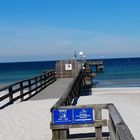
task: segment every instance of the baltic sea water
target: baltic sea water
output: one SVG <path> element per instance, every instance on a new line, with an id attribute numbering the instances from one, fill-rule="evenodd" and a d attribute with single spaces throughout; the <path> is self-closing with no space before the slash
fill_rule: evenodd
<path id="1" fill-rule="evenodd" d="M 44 61 L 40 62 L 21 62 L 5 63 L 0 63 L 0 83 L 1 85 L 5 84 L 3 85 L 9 84 L 20 81 L 20 80 L 24 80 L 27 79 L 32 78 L 39 75 L 43 73 L 43 71 L 50 70 L 55 68 L 56 61 Z"/>
<path id="2" fill-rule="evenodd" d="M 117 59 L 104 59 L 104 71 L 102 72 L 96 73 L 96 78 L 92 80 L 96 88 L 97 87 L 133 87 L 140 86 L 140 58 L 121 58 Z M 42 62 L 24 62 L 4 63 L 0 63 L 0 85 L 4 84 L 5 85 L 9 84 L 22 80 L 32 78 L 36 76 L 41 74 L 42 72 L 46 70 L 55 69 L 55 67 L 56 61 L 44 61 Z M 94 72 L 94 66 L 92 69 L 93 69 Z"/>
<path id="3" fill-rule="evenodd" d="M 98 87 L 136 87 L 140 86 L 140 58 L 121 58 L 117 59 L 104 59 L 104 71 L 102 72 L 96 73 L 96 77 L 93 81 L 95 86 Z"/>

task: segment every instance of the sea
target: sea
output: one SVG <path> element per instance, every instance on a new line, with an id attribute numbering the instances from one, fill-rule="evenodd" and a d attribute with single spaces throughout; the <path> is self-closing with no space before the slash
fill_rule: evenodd
<path id="1" fill-rule="evenodd" d="M 139 87 L 140 85 L 140 58 L 120 58 L 114 59 L 116 58 L 112 59 L 103 59 L 104 64 L 104 68 L 103 72 L 97 72 L 95 70 L 95 69 L 93 66 L 92 69 L 93 71 L 96 72 L 96 77 L 93 79 L 93 83 L 94 87 Z M 14 62 L 4 63 L 0 63 L 0 85 L 7 85 L 23 80 L 27 79 L 32 78 L 39 75 L 43 73 L 43 71 L 49 70 L 53 70 L 55 69 L 55 65 L 57 61 L 43 61 L 41 62 Z"/>
<path id="2" fill-rule="evenodd" d="M 1 87 L 3 85 L 7 85 L 23 80 L 33 78 L 33 77 L 41 75 L 44 71 L 50 70 L 54 70 L 55 69 L 55 65 L 57 61 L 40 61 L 36 62 L 12 62 L 4 63 L 0 63 L 0 83 Z"/>
<path id="3" fill-rule="evenodd" d="M 105 59 L 103 60 L 104 64 L 104 68 L 103 72 L 100 72 L 96 73 L 96 76 L 94 80 L 93 78 L 93 83 L 95 87 L 139 87 L 140 85 L 140 58 L 120 58 L 116 59 Z M 95 71 L 94 67 L 93 69 L 92 67 L 93 71 Z"/>

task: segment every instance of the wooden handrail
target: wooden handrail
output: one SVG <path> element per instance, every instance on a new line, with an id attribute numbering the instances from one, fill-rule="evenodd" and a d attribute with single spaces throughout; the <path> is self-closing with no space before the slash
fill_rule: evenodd
<path id="1" fill-rule="evenodd" d="M 62 96 L 54 105 L 51 109 L 52 119 L 51 124 L 50 122 L 50 127 L 52 130 L 52 139 L 68 139 L 66 138 L 70 137 L 69 132 L 69 128 L 72 128 L 95 127 L 95 139 L 100 139 L 119 140 L 134 140 L 134 138 L 129 129 L 123 120 L 121 116 L 114 105 L 114 104 L 111 103 L 107 104 L 103 104 L 83 105 L 73 105 L 73 100 L 78 99 L 80 95 L 81 91 L 82 87 L 83 89 L 84 84 L 86 84 L 84 80 L 85 80 L 86 76 L 89 76 L 89 72 L 91 71 L 86 71 L 86 69 L 84 70 L 80 70 L 76 77 L 73 80 L 70 84 L 65 92 Z M 94 114 L 95 120 L 93 124 L 83 123 L 85 124 L 62 124 L 58 125 L 54 123 L 54 110 L 64 110 L 75 109 L 78 108 L 83 108 L 81 109 L 88 108 L 93 108 L 94 110 Z M 103 120 L 102 117 L 102 109 L 104 109 L 108 110 L 109 114 L 108 122 L 109 132 L 107 132 L 105 138 L 103 135 L 102 128 L 103 126 L 107 126 L 107 120 Z M 80 138 L 76 139 L 78 140 Z"/>
<path id="2" fill-rule="evenodd" d="M 129 129 L 122 118 L 120 114 L 116 108 L 114 104 L 110 103 L 107 104 L 97 104 L 85 105 L 67 106 L 61 106 L 57 108 L 57 110 L 61 110 L 74 109 L 74 110 L 78 108 L 87 109 L 85 108 L 90 108 L 94 109 L 94 117 L 95 119 L 93 123 L 74 124 L 63 124 L 57 125 L 53 123 L 53 112 L 52 115 L 52 120 L 50 124 L 50 128 L 52 129 L 52 139 L 67 139 L 67 137 L 70 137 L 69 133 L 66 132 L 70 129 L 68 128 L 76 128 L 91 127 L 95 127 L 95 135 L 97 140 L 99 139 L 114 140 L 135 140 Z M 101 134 L 103 134 L 102 129 L 102 127 L 107 126 L 107 121 L 108 119 L 108 124 L 109 130 L 107 138 L 106 138 Z M 102 110 L 104 109 L 108 110 L 109 116 L 110 117 L 106 119 L 102 119 Z M 78 140 L 79 138 L 75 139 Z M 91 139 L 93 139 L 92 137 Z"/>
<path id="3" fill-rule="evenodd" d="M 80 92 L 83 87 L 85 82 L 84 81 L 83 73 L 82 70 L 80 70 L 77 75 L 72 81 L 62 96 L 53 106 L 51 109 L 51 111 L 55 108 L 57 108 L 61 106 L 64 106 L 71 105 L 73 100 L 76 98 L 78 98 L 80 96 Z"/>
<path id="4" fill-rule="evenodd" d="M 109 104 L 108 103 L 107 108 L 109 112 L 109 122 L 110 128 L 109 126 L 110 130 L 111 137 L 112 139 L 116 138 L 118 140 L 134 140 L 134 138 L 132 134 L 131 133 L 131 132 L 125 123 L 120 114 L 116 108 L 114 104 Z"/>
<path id="5" fill-rule="evenodd" d="M 48 72 L 43 72 L 43 74 L 30 79 L 23 80 L 7 86 L 0 89 L 0 92 L 7 92 L 5 93 L 1 93 L 0 96 L 0 102 L 4 102 L 2 103 L 0 103 L 0 109 L 2 109 L 7 106 L 14 103 L 16 101 L 20 99 L 20 101 L 24 101 L 27 100 L 35 95 L 42 90 L 47 86 L 52 83 L 56 80 L 55 76 L 55 72 L 54 71 L 50 71 Z M 7 101 L 4 101 L 5 100 Z"/>

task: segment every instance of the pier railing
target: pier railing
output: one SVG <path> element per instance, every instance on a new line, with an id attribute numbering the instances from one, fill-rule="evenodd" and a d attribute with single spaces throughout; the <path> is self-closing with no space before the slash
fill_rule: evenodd
<path id="1" fill-rule="evenodd" d="M 54 107 L 55 108 L 56 108 L 60 106 L 68 106 L 74 103 L 75 101 L 76 100 L 77 100 L 80 95 L 80 93 L 85 84 L 84 78 L 83 76 L 83 72 L 84 71 L 80 70 L 77 75 L 70 84 L 63 95 L 54 105 L 51 109 L 52 111 Z"/>
<path id="2" fill-rule="evenodd" d="M 96 61 L 88 61 L 89 66 L 95 67 L 96 68 L 96 72 L 102 72 L 104 68 L 104 64 L 103 60 L 98 61 L 100 60 Z"/>
<path id="3" fill-rule="evenodd" d="M 59 119 L 56 119 L 54 115 L 55 114 L 52 114 L 51 128 L 53 133 L 52 134 L 52 138 L 53 140 L 58 139 L 73 139 L 77 140 L 81 139 L 100 140 L 134 140 L 134 138 L 129 129 L 123 120 L 121 116 L 114 105 L 115 104 L 93 104 L 91 105 L 86 105 L 66 106 L 62 106 L 55 108 L 53 113 L 57 112 L 59 112 L 60 113 Z M 70 134 L 69 131 L 70 128 L 82 128 L 85 127 L 93 127 L 95 128 L 95 132 L 91 132 L 84 135 L 84 134 Z M 109 115 L 109 118 L 102 119 L 103 115 L 103 113 L 102 115 L 103 110 L 107 110 Z M 103 132 L 103 127 L 106 127 L 108 131 L 109 132 Z M 89 109 L 94 111 L 91 113 L 88 112 Z M 76 113 L 74 113 L 78 111 L 76 110 L 80 110 L 80 112 Z M 85 121 L 90 121 L 89 120 L 93 122 L 87 122 Z M 73 112 L 71 113 L 67 114 L 69 113 L 67 112 Z M 93 120 L 90 118 L 93 117 Z M 65 114 L 63 117 L 63 113 Z M 77 122 L 79 121 L 80 123 Z M 71 114 L 71 118 L 70 116 Z"/>
<path id="4" fill-rule="evenodd" d="M 72 81 L 63 95 L 54 105 L 51 109 L 51 115 L 52 119 L 50 125 L 51 130 L 52 128 L 52 140 L 60 139 L 73 139 L 77 140 L 82 139 L 103 140 L 134 140 L 134 138 L 129 129 L 123 120 L 121 116 L 114 105 L 114 104 L 111 103 L 107 104 L 102 104 L 82 105 L 76 105 L 78 99 L 80 95 L 82 89 L 86 86 L 87 83 L 86 79 L 90 80 L 92 79 L 86 78 L 86 76 L 90 77 L 92 76 L 87 73 L 89 73 L 86 69 L 84 70 L 80 70 L 77 76 Z M 83 128 L 85 127 L 93 127 L 95 128 L 95 132 L 91 132 L 87 134 L 70 134 L 69 128 Z M 103 109 L 104 111 L 105 109 L 108 114 L 105 119 L 101 119 L 105 117 L 103 113 Z M 105 132 L 103 131 L 103 127 L 106 127 L 107 131 Z"/>
<path id="5" fill-rule="evenodd" d="M 21 81 L 5 87 L 0 89 L 0 109 L 1 109 L 11 104 L 27 100 L 35 95 L 52 83 L 56 80 L 55 76 L 55 72 L 53 71 L 49 71 L 47 72 L 43 72 L 43 74 L 39 76 L 29 79 Z"/>
<path id="6" fill-rule="evenodd" d="M 85 71 L 81 69 L 77 74 L 75 78 L 73 78 L 73 80 L 68 87 L 65 92 L 62 96 L 53 106 L 50 111 L 51 111 L 52 117 L 53 119 L 53 111 L 58 108 L 62 106 L 69 107 L 71 105 L 75 105 L 80 95 L 81 91 L 86 84 L 85 79 L 85 77 L 86 71 Z M 52 126 L 53 123 L 51 123 L 51 127 L 53 132 L 53 139 L 59 139 L 59 137 L 62 133 L 62 135 L 66 135 L 67 132 L 68 134 L 68 129 L 62 130 L 60 132 L 53 129 Z"/>
<path id="7" fill-rule="evenodd" d="M 115 104 L 107 104 L 107 108 L 109 112 L 109 117 L 108 124 L 110 135 L 111 140 L 135 140 L 131 132 L 122 118 L 120 114 L 114 105 Z"/>

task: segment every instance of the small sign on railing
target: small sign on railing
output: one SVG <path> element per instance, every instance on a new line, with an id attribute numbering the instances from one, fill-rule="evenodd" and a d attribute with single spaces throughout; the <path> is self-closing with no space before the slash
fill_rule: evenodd
<path id="1" fill-rule="evenodd" d="M 65 70 L 72 70 L 72 64 L 65 64 Z"/>
<path id="2" fill-rule="evenodd" d="M 53 120 L 54 124 L 72 124 L 72 110 L 70 109 L 65 109 L 63 110 L 53 110 Z"/>
<path id="3" fill-rule="evenodd" d="M 53 110 L 53 123 L 56 125 L 73 124 L 80 124 L 89 123 L 93 123 L 94 121 L 94 112 L 93 108 L 79 108 L 75 109 L 60 109 L 56 110 L 58 109 Z"/>
<path id="4" fill-rule="evenodd" d="M 91 108 L 83 108 L 85 109 L 80 108 L 79 109 L 75 109 L 73 110 L 74 116 L 74 123 L 77 124 L 89 123 L 93 123 L 93 109 Z"/>

